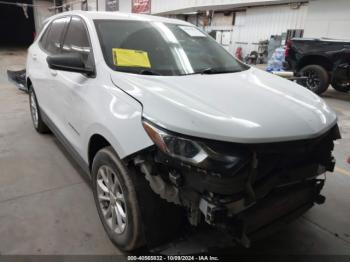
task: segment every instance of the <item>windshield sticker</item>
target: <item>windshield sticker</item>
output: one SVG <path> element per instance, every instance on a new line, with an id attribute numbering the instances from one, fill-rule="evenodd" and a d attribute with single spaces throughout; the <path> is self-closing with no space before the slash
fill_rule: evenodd
<path id="1" fill-rule="evenodd" d="M 198 29 L 196 27 L 190 26 L 179 26 L 180 30 L 181 29 L 190 36 L 193 37 L 206 37 L 206 35 Z"/>
<path id="2" fill-rule="evenodd" d="M 121 67 L 136 67 L 151 68 L 151 66 L 147 52 L 139 50 L 124 49 L 118 48 L 114 48 L 112 49 L 113 57 L 113 61 L 114 65 Z"/>

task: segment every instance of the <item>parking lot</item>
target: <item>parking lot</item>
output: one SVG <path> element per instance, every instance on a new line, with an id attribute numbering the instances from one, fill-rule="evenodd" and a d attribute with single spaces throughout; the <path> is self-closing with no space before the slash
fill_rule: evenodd
<path id="1" fill-rule="evenodd" d="M 80 170 L 53 135 L 38 135 L 32 125 L 28 108 L 28 95 L 18 90 L 7 80 L 6 69 L 24 67 L 26 53 L 24 49 L 4 49 L 0 49 L 0 254 L 121 254 L 109 240 L 99 220 L 91 191 L 86 181 L 82 178 Z M 249 251 L 270 254 L 350 254 L 350 165 L 345 162 L 350 153 L 350 94 L 339 93 L 330 88 L 323 98 L 337 113 L 343 139 L 337 142 L 335 152 L 337 163 L 335 173 L 327 175 L 327 181 L 323 192 L 327 199 L 325 204 L 314 208 L 282 231 L 262 241 L 255 243 Z M 234 249 L 226 249 L 225 253 L 242 252 Z"/>

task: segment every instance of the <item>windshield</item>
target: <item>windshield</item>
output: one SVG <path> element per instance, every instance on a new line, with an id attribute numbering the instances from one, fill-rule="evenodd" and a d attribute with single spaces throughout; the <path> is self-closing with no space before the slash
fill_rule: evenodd
<path id="1" fill-rule="evenodd" d="M 158 22 L 119 20 L 94 20 L 106 62 L 113 70 L 138 74 L 159 75 L 164 75 L 169 76 L 195 74 L 200 73 L 209 74 L 237 72 L 248 69 L 247 66 L 239 62 L 214 40 L 210 36 L 193 26 Z"/>

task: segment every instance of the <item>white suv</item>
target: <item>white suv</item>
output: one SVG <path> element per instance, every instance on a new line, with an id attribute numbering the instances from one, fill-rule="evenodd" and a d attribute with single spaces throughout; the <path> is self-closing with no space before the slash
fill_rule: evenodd
<path id="1" fill-rule="evenodd" d="M 238 61 L 205 32 L 184 21 L 143 15 L 95 12 L 68 12 L 51 17 L 29 50 L 27 62 L 27 84 L 30 96 L 30 107 L 35 128 L 40 134 L 51 130 L 63 143 L 86 172 L 91 181 L 98 213 L 109 238 L 122 250 L 132 250 L 146 244 L 153 246 L 173 237 L 184 228 L 205 225 L 231 235 L 239 243 L 249 247 L 251 240 L 277 222 L 284 222 L 293 216 L 302 214 L 315 203 L 322 203 L 325 199 L 320 194 L 324 180 L 318 177 L 328 171 L 333 171 L 334 161 L 331 154 L 334 140 L 340 138 L 336 116 L 320 98 L 299 85 L 248 66 Z"/>

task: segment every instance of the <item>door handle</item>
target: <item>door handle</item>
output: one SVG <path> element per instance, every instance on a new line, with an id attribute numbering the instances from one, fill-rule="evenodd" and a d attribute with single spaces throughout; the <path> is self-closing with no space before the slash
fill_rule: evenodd
<path id="1" fill-rule="evenodd" d="M 32 57 L 33 60 L 37 60 L 37 55 L 35 54 L 33 54 Z"/>
<path id="2" fill-rule="evenodd" d="M 57 71 L 55 70 L 50 69 L 50 72 L 52 76 L 57 76 Z"/>

